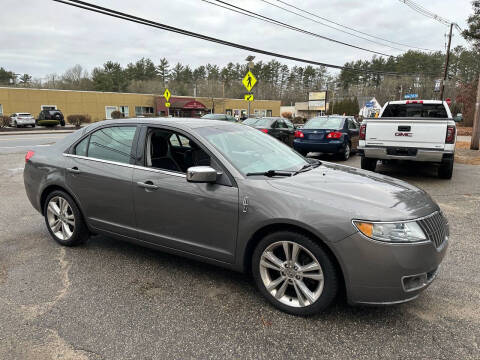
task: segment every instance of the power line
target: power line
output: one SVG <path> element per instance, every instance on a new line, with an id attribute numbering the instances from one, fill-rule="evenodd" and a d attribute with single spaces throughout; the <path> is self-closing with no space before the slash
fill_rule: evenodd
<path id="1" fill-rule="evenodd" d="M 336 28 L 336 27 L 326 24 L 314 19 L 291 10 L 285 8 L 281 6 L 277 5 L 265 0 L 259 0 L 266 3 L 270 5 L 283 10 L 287 12 L 309 20 L 319 24 L 326 27 L 330 28 L 355 37 L 371 42 L 381 46 L 388 47 L 392 49 L 404 52 L 404 49 L 402 49 L 378 42 L 373 40 L 356 34 L 351 32 Z"/>
<path id="2" fill-rule="evenodd" d="M 285 23 L 274 19 L 251 11 L 237 6 L 221 0 L 213 0 L 219 3 L 226 5 L 227 7 L 217 4 L 207 0 L 201 0 L 201 1 L 233 11 L 241 14 L 247 16 L 252 16 L 258 19 L 283 27 L 309 35 L 333 42 L 350 47 L 369 52 L 380 55 L 388 57 L 392 55 L 368 49 L 347 43 L 337 40 L 315 33 Z"/>
<path id="3" fill-rule="evenodd" d="M 53 1 L 89 11 L 132 22 L 180 34 L 231 47 L 252 52 L 270 56 L 324 67 L 357 72 L 372 73 L 370 74 L 397 76 L 404 77 L 433 76 L 437 76 L 437 74 L 402 74 L 394 72 L 378 71 L 331 64 L 300 58 L 278 53 L 251 47 L 208 36 L 149 20 L 111 9 L 78 0 L 53 0 Z"/>
<path id="4" fill-rule="evenodd" d="M 370 34 L 348 26 L 339 23 L 328 19 L 306 10 L 300 8 L 284 1 L 280 0 L 275 0 L 278 2 L 295 9 L 310 15 L 328 22 L 333 24 L 350 30 L 370 37 L 393 44 L 419 50 L 429 51 L 433 52 L 434 50 L 413 46 L 397 42 L 390 40 L 374 35 Z M 268 3 L 272 5 L 283 9 L 287 11 L 286 9 L 277 5 L 271 4 L 270 2 L 263 0 L 259 0 Z"/>
<path id="5" fill-rule="evenodd" d="M 452 22 L 439 16 L 418 4 L 413 1 L 409 0 L 398 0 L 408 6 L 415 11 L 425 16 L 433 19 L 441 23 L 446 26 L 450 26 Z"/>

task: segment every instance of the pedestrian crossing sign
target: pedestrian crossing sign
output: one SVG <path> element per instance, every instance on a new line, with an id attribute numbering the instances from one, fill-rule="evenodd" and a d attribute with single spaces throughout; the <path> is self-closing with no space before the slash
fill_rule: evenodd
<path id="1" fill-rule="evenodd" d="M 163 95 L 166 100 L 168 102 L 171 96 L 171 94 L 169 90 L 167 89 L 166 88 Z"/>
<path id="2" fill-rule="evenodd" d="M 242 82 L 245 87 L 248 91 L 251 91 L 255 84 L 256 84 L 257 80 L 251 71 L 248 71 L 248 72 L 243 79 Z"/>

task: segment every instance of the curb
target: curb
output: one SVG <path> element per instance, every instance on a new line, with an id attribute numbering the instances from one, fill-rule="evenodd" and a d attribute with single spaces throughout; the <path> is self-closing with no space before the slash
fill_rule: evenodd
<path id="1" fill-rule="evenodd" d="M 0 136 L 13 135 L 27 135 L 48 134 L 54 134 L 71 133 L 79 129 L 73 127 L 71 128 L 64 128 L 56 130 L 52 129 L 43 129 L 33 128 L 30 130 L 19 130 L 15 129 L 15 131 L 13 128 L 8 130 L 0 130 Z"/>

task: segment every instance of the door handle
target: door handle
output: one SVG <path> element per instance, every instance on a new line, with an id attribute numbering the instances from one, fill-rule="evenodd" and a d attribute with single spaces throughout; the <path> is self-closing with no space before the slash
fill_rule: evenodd
<path id="1" fill-rule="evenodd" d="M 157 190 L 159 188 L 156 184 L 155 186 L 152 181 L 147 181 L 143 182 L 137 182 L 137 185 L 143 188 L 151 190 Z"/>
<path id="2" fill-rule="evenodd" d="M 66 170 L 71 173 L 75 174 L 79 174 L 80 172 L 80 171 L 77 167 L 73 167 L 71 168 L 67 168 Z"/>

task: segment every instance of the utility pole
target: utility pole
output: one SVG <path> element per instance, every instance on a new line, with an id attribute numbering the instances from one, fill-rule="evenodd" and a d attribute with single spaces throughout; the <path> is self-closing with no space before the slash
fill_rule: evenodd
<path id="1" fill-rule="evenodd" d="M 477 95 L 476 99 L 475 110 L 473 126 L 470 149 L 475 150 L 479 150 L 480 134 L 480 73 L 477 88 Z"/>
<path id="2" fill-rule="evenodd" d="M 452 37 L 453 23 L 451 23 L 450 26 L 447 49 L 445 63 L 444 74 L 440 92 L 440 100 L 442 100 L 443 102 L 445 83 L 447 78 L 449 62 L 450 53 L 451 41 Z"/>

